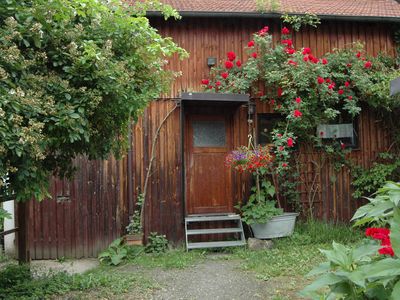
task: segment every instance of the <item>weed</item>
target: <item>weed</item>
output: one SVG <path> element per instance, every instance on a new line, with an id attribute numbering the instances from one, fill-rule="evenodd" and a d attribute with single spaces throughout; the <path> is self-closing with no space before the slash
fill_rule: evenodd
<path id="1" fill-rule="evenodd" d="M 52 295 L 63 295 L 72 292 L 88 292 L 94 290 L 105 295 L 116 295 L 125 293 L 136 287 L 139 292 L 152 288 L 153 283 L 144 277 L 130 273 L 128 274 L 124 273 L 110 272 L 111 268 L 107 267 L 99 268 L 84 274 L 80 274 L 70 275 L 64 272 L 58 273 L 51 273 L 34 279 L 29 266 L 9 264 L 0 273 L 0 299 L 42 299 L 47 298 Z"/>

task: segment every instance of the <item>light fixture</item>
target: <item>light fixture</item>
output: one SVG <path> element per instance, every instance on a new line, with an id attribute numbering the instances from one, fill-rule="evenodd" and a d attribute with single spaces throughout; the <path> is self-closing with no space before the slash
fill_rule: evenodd
<path id="1" fill-rule="evenodd" d="M 248 107 L 248 114 L 250 115 L 254 115 L 256 110 L 256 104 L 253 102 L 249 102 Z"/>
<path id="2" fill-rule="evenodd" d="M 210 68 L 216 65 L 217 59 L 214 57 L 208 57 L 207 60 L 207 64 L 209 68 L 210 66 Z"/>

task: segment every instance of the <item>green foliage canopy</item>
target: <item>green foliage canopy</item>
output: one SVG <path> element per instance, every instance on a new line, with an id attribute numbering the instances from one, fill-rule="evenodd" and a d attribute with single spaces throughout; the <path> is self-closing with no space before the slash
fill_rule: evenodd
<path id="1" fill-rule="evenodd" d="M 119 1 L 91 0 L 6 0 L 0 2 L 0 188 L 7 183 L 16 194 L 17 200 L 26 200 L 34 197 L 39 200 L 47 195 L 48 179 L 51 174 L 70 175 L 74 170 L 71 161 L 76 156 L 82 154 L 92 158 L 106 158 L 110 153 L 121 155 L 126 145 L 129 120 L 137 118 L 149 101 L 157 97 L 168 88 L 170 82 L 178 73 L 165 70 L 166 58 L 175 54 L 184 57 L 188 54 L 170 39 L 161 37 L 144 16 L 146 5 L 123 7 Z M 164 11 L 165 15 L 179 17 L 175 11 L 152 0 L 151 4 Z"/>

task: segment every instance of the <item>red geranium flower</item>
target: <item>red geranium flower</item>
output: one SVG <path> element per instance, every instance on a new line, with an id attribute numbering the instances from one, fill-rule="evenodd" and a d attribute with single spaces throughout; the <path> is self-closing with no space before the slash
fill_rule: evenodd
<path id="1" fill-rule="evenodd" d="M 327 82 L 325 83 L 330 83 L 332 81 L 330 80 L 332 79 L 328 78 L 324 80 Z"/>
<path id="2" fill-rule="evenodd" d="M 281 31 L 282 34 L 285 35 L 289 35 L 290 33 L 289 29 L 287 27 L 283 27 Z"/>
<path id="3" fill-rule="evenodd" d="M 227 79 L 228 75 L 229 75 L 228 72 L 225 72 L 221 73 L 221 75 L 223 79 Z"/>
<path id="4" fill-rule="evenodd" d="M 340 146 L 342 150 L 344 150 L 346 146 L 345 145 L 343 142 L 340 142 Z"/>
<path id="5" fill-rule="evenodd" d="M 345 87 L 349 87 L 350 85 L 350 84 L 347 80 L 345 83 Z"/>
<path id="6" fill-rule="evenodd" d="M 313 57 L 312 61 L 315 65 L 316 64 L 319 62 L 319 59 L 315 57 Z"/>
<path id="7" fill-rule="evenodd" d="M 378 253 L 382 255 L 387 255 L 394 256 L 394 252 L 392 247 L 388 246 L 384 247 L 383 247 L 378 250 Z"/>
<path id="8" fill-rule="evenodd" d="M 344 91 L 345 90 L 339 89 L 338 92 L 339 95 L 343 95 Z"/>
<path id="9" fill-rule="evenodd" d="M 303 57 L 303 61 L 307 62 L 309 59 L 308 55 L 306 55 Z"/>
<path id="10" fill-rule="evenodd" d="M 228 69 L 229 69 L 233 68 L 234 64 L 230 61 L 226 61 L 225 63 L 225 67 Z"/>
<path id="11" fill-rule="evenodd" d="M 240 60 L 237 60 L 236 62 L 236 66 L 239 67 L 241 67 L 242 64 Z"/>
<path id="12" fill-rule="evenodd" d="M 292 60 L 290 60 L 289 59 L 288 64 L 296 66 L 297 64 L 298 63 Z"/>
<path id="13" fill-rule="evenodd" d="M 350 95 L 349 97 L 348 95 L 348 99 L 351 100 L 354 98 Z"/>
<path id="14" fill-rule="evenodd" d="M 257 57 L 257 53 L 255 52 L 254 51 L 251 55 L 252 57 L 256 59 Z"/>
<path id="15" fill-rule="evenodd" d="M 211 85 L 208 86 L 209 89 L 213 89 L 213 86 Z"/>
<path id="16" fill-rule="evenodd" d="M 254 40 L 252 40 L 248 42 L 248 47 L 250 48 L 254 46 L 255 44 Z"/>
<path id="17" fill-rule="evenodd" d="M 203 85 L 208 85 L 209 84 L 209 80 L 207 79 L 202 79 L 201 82 Z"/>
<path id="18" fill-rule="evenodd" d="M 358 52 L 356 55 L 357 58 L 360 58 L 361 56 L 361 52 Z"/>
<path id="19" fill-rule="evenodd" d="M 286 163 L 282 163 L 282 167 L 285 168 L 289 165 Z"/>
<path id="20" fill-rule="evenodd" d="M 325 80 L 323 79 L 325 78 L 320 77 L 319 76 L 317 80 L 318 84 L 323 84 Z"/>
<path id="21" fill-rule="evenodd" d="M 283 151 L 284 149 L 283 145 L 282 147 L 281 145 L 279 148 L 279 151 Z"/>
<path id="22" fill-rule="evenodd" d="M 325 58 L 322 59 L 322 64 L 326 65 L 328 62 L 329 61 Z"/>
<path id="23" fill-rule="evenodd" d="M 216 81 L 216 84 L 215 82 L 216 87 L 218 87 L 222 84 L 221 83 L 220 81 Z"/>
<path id="24" fill-rule="evenodd" d="M 300 104 L 301 103 L 301 99 L 302 98 L 298 97 L 295 99 L 296 103 Z"/>
<path id="25" fill-rule="evenodd" d="M 293 147 L 294 146 L 294 142 L 292 138 L 290 136 L 287 140 L 287 143 L 288 147 Z"/>
<path id="26" fill-rule="evenodd" d="M 306 48 L 303 49 L 302 53 L 303 55 L 310 54 L 311 54 L 311 49 L 306 47 Z"/>
<path id="27" fill-rule="evenodd" d="M 335 84 L 333 83 L 329 85 L 328 88 L 329 89 L 333 89 L 335 86 Z"/>
<path id="28" fill-rule="evenodd" d="M 270 105 L 274 105 L 275 104 L 275 100 L 273 99 L 270 100 Z"/>
<path id="29" fill-rule="evenodd" d="M 227 58 L 228 56 L 229 61 L 234 61 L 236 58 L 236 54 L 232 51 L 231 51 L 227 53 Z"/>
<path id="30" fill-rule="evenodd" d="M 293 111 L 295 112 L 293 114 L 295 118 L 298 118 L 302 116 L 302 113 L 298 110 L 297 109 Z"/>
<path id="31" fill-rule="evenodd" d="M 364 65 L 365 68 L 371 68 L 372 67 L 372 63 L 369 61 L 367 61 Z"/>
<path id="32" fill-rule="evenodd" d="M 351 68 L 349 67 L 352 67 L 352 65 L 353 64 L 349 63 L 348 62 L 347 67 Z"/>

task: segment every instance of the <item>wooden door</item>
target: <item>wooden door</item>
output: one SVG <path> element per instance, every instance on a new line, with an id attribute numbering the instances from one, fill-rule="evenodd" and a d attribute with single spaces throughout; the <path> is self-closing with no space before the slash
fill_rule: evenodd
<path id="1" fill-rule="evenodd" d="M 187 114 L 186 119 L 185 171 L 186 183 L 185 191 L 186 199 L 186 214 L 228 213 L 233 211 L 231 170 L 225 166 L 225 158 L 228 152 L 232 150 L 232 125 L 231 115 L 221 114 Z"/>

